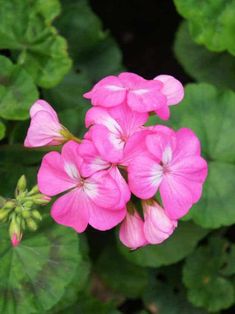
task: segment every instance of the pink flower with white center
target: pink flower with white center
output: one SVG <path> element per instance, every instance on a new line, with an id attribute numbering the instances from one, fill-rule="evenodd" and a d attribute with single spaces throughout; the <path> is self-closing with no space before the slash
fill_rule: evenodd
<path id="1" fill-rule="evenodd" d="M 127 203 L 130 199 L 131 195 L 129 187 L 127 183 L 121 174 L 117 164 L 113 164 L 102 157 L 99 153 L 92 141 L 88 139 L 84 139 L 79 146 L 79 155 L 82 157 L 83 161 L 81 168 L 82 172 L 85 176 L 90 176 L 94 174 L 99 171 L 103 171 L 106 170 L 116 183 L 120 191 L 120 200 L 118 204 L 117 203 L 117 208 L 125 208 Z"/>
<path id="2" fill-rule="evenodd" d="M 142 199 L 148 199 L 154 196 L 157 191 L 159 190 L 166 213 L 172 219 L 177 219 L 185 215 L 194 203 L 198 202 L 202 193 L 202 187 L 207 175 L 207 163 L 200 155 L 200 142 L 194 133 L 189 129 L 183 128 L 176 132 L 163 126 L 152 127 L 153 134 L 147 135 L 145 139 L 145 143 L 146 147 L 143 151 L 141 155 L 134 158 L 128 167 L 128 180 L 130 189 L 134 194 Z"/>
<path id="3" fill-rule="evenodd" d="M 56 200 L 52 207 L 51 214 L 54 219 L 57 223 L 71 227 L 78 232 L 83 232 L 86 228 L 88 223 L 93 227 L 99 230 L 105 230 L 110 229 L 122 221 L 125 216 L 126 212 L 125 208 L 118 208 L 117 205 L 120 200 L 120 192 L 117 184 L 113 178 L 104 170 L 89 176 L 85 176 L 82 172 L 82 165 L 83 161 L 79 154 L 79 144 L 70 141 L 63 146 L 61 154 L 57 152 L 51 152 L 45 155 L 38 173 L 38 185 L 41 192 L 50 196 L 54 196 L 66 192 Z"/>
<path id="4" fill-rule="evenodd" d="M 43 100 L 38 99 L 33 105 L 30 110 L 30 114 L 31 120 L 30 124 L 24 144 L 25 147 L 37 147 L 55 145 L 59 145 L 65 142 L 65 139 L 62 131 L 66 131 L 64 127 L 60 123 L 57 115 L 53 108 L 49 104 Z"/>
<path id="5" fill-rule="evenodd" d="M 147 245 L 148 243 L 145 237 L 144 230 L 144 224 L 143 220 L 140 216 L 135 208 L 133 207 L 131 211 L 132 212 L 127 212 L 125 219 L 122 222 L 120 226 L 119 234 L 119 238 L 122 243 L 129 248 L 133 250 L 143 246 Z"/>
<path id="6" fill-rule="evenodd" d="M 100 81 L 94 86 L 92 90 L 84 94 L 85 98 L 91 99 L 91 101 L 94 106 L 109 107 L 114 107 L 126 103 L 133 111 L 142 112 L 149 112 L 157 110 L 162 107 L 166 105 L 167 101 L 166 97 L 161 91 L 163 84 L 160 80 L 147 80 L 138 75 L 128 72 L 124 72 L 117 76 L 109 76 L 105 78 Z"/>
<path id="7" fill-rule="evenodd" d="M 167 106 L 163 106 L 155 111 L 158 116 L 162 119 L 164 120 L 168 120 L 170 116 L 170 113 L 169 106 L 175 105 L 182 101 L 182 100 L 184 96 L 184 90 L 183 86 L 180 81 L 179 81 L 172 76 L 168 75 L 160 75 L 155 78 L 155 80 L 161 81 L 163 84 L 161 91 L 166 97 L 167 99 Z"/>
<path id="8" fill-rule="evenodd" d="M 152 199 L 144 201 L 142 201 L 142 203 L 144 214 L 144 233 L 146 238 L 149 243 L 154 244 L 159 244 L 166 240 L 174 231 L 174 230 L 177 226 L 177 221 L 175 220 L 170 219 L 166 214 L 164 210 L 157 202 Z"/>
<path id="9" fill-rule="evenodd" d="M 146 123 L 148 119 L 148 115 L 146 113 L 142 113 L 134 112 L 125 105 L 121 105 L 114 108 L 109 108 L 93 107 L 87 112 L 85 122 L 87 127 L 92 126 L 89 133 L 90 137 L 92 140 L 102 158 L 113 163 L 118 163 L 123 159 L 124 155 L 124 149 L 126 144 L 131 136 L 137 131 L 141 130 L 142 126 Z"/>

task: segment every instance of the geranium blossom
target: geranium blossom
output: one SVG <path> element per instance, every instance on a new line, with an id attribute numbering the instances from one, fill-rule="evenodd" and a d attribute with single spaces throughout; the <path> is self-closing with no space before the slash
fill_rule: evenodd
<path id="1" fill-rule="evenodd" d="M 57 114 L 54 110 L 48 103 L 43 100 L 38 99 L 33 105 L 30 110 L 30 114 L 31 120 L 30 124 L 24 144 L 25 147 L 37 147 L 53 145 L 59 145 L 65 142 L 66 140 L 62 132 L 66 129 L 60 124 Z"/>
<path id="2" fill-rule="evenodd" d="M 185 215 L 194 203 L 200 199 L 202 191 L 202 186 L 207 175 L 207 163 L 200 155 L 200 143 L 198 139 L 192 131 L 188 129 L 181 129 L 176 132 L 166 127 L 158 126 L 153 130 L 153 134 L 147 135 L 145 139 L 146 150 L 139 156 L 135 157 L 130 164 L 128 168 L 128 177 L 130 189 L 134 194 L 142 199 L 147 199 L 153 197 L 159 189 L 164 207 L 169 216 L 173 219 L 177 219 Z"/>
<path id="3" fill-rule="evenodd" d="M 72 227 L 78 232 L 84 231 L 89 223 L 93 227 L 100 230 L 106 230 L 111 228 L 118 224 L 125 216 L 125 208 L 118 208 L 117 205 L 120 200 L 120 192 L 118 186 L 113 178 L 105 171 L 101 171 L 89 176 L 84 176 L 81 169 L 83 161 L 78 152 L 79 144 L 71 141 L 63 146 L 61 154 L 57 152 L 51 152 L 45 155 L 38 173 L 38 183 L 40 191 L 46 195 L 53 196 L 66 192 L 56 200 L 52 207 L 51 215 L 58 223 Z"/>

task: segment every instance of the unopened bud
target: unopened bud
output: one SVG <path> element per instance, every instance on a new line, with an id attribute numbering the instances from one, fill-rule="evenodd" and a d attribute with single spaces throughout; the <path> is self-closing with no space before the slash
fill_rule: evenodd
<path id="1" fill-rule="evenodd" d="M 45 195 L 41 194 L 36 194 L 36 195 L 32 197 L 32 200 L 34 204 L 39 205 L 47 205 L 51 200 L 51 198 Z"/>
<path id="2" fill-rule="evenodd" d="M 19 179 L 17 183 L 17 187 L 16 188 L 17 194 L 19 194 L 25 191 L 27 186 L 27 183 L 25 175 L 22 175 Z"/>
<path id="3" fill-rule="evenodd" d="M 10 233 L 11 242 L 14 247 L 19 245 L 20 242 L 22 238 L 22 234 L 21 230 L 20 225 L 17 221 L 15 216 L 13 216 L 12 220 L 9 227 L 9 235 Z"/>
<path id="4" fill-rule="evenodd" d="M 23 218 L 27 218 L 31 217 L 31 211 L 29 210 L 23 210 L 22 212 L 22 216 Z"/>
<path id="5" fill-rule="evenodd" d="M 35 194 L 40 192 L 39 191 L 39 190 L 37 185 L 36 185 L 29 191 L 28 195 L 30 196 Z"/>
<path id="6" fill-rule="evenodd" d="M 16 205 L 16 203 L 12 200 L 8 200 L 10 201 L 6 201 L 4 205 L 4 208 L 7 209 L 14 209 Z"/>
<path id="7" fill-rule="evenodd" d="M 20 206 L 16 206 L 15 211 L 18 215 L 19 214 L 22 212 L 22 208 Z"/>
<path id="8" fill-rule="evenodd" d="M 36 231 L 38 227 L 35 221 L 31 218 L 27 218 L 26 221 L 26 223 L 29 229 L 33 231 Z"/>
<path id="9" fill-rule="evenodd" d="M 0 208 L 0 221 L 5 221 L 5 220 L 8 216 L 11 210 L 11 209 L 2 208 L 1 210 Z"/>
<path id="10" fill-rule="evenodd" d="M 32 213 L 32 215 L 35 219 L 42 220 L 42 215 L 38 212 L 40 211 L 34 210 L 30 213 Z"/>
<path id="11" fill-rule="evenodd" d="M 33 201 L 26 201 L 25 203 L 24 201 L 23 207 L 28 209 L 32 209 L 31 208 L 33 204 Z"/>

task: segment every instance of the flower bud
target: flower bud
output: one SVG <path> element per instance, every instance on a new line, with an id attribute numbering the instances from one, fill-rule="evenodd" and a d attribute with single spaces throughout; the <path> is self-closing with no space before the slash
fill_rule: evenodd
<path id="1" fill-rule="evenodd" d="M 27 218 L 31 217 L 31 215 L 32 215 L 30 210 L 23 210 L 22 213 L 22 217 L 26 219 Z"/>
<path id="2" fill-rule="evenodd" d="M 36 194 L 36 195 L 32 197 L 32 200 L 34 204 L 39 205 L 47 205 L 51 200 L 51 198 L 45 195 L 41 194 Z"/>
<path id="3" fill-rule="evenodd" d="M 132 213 L 127 212 L 127 214 L 125 218 L 122 222 L 120 227 L 119 236 L 120 240 L 123 244 L 131 249 L 136 249 L 147 244 L 143 229 L 143 220 L 135 209 Z"/>
<path id="4" fill-rule="evenodd" d="M 35 195 L 33 194 L 39 193 L 39 190 L 37 185 L 36 185 L 29 191 L 28 196 Z"/>
<path id="5" fill-rule="evenodd" d="M 23 203 L 23 207 L 27 209 L 31 209 L 31 208 L 33 205 L 33 201 L 27 201 Z"/>
<path id="6" fill-rule="evenodd" d="M 31 218 L 27 218 L 26 221 L 26 223 L 29 229 L 33 231 L 36 231 L 38 227 L 35 221 L 33 221 L 35 220 Z"/>
<path id="7" fill-rule="evenodd" d="M 177 226 L 177 221 L 169 218 L 162 207 L 155 201 L 155 200 L 152 199 L 144 201 L 143 199 L 142 204 L 144 212 L 144 216 L 145 220 L 144 225 L 144 233 L 146 238 L 149 243 L 154 244 L 159 244 L 166 240 L 174 231 L 174 230 Z"/>
<path id="8" fill-rule="evenodd" d="M 1 222 L 5 221 L 11 211 L 11 209 L 3 208 L 1 209 L 0 210 L 0 221 L 3 221 Z"/>
<path id="9" fill-rule="evenodd" d="M 19 222 L 17 222 L 17 220 L 15 216 L 13 216 L 12 220 L 11 220 L 9 228 L 9 232 L 11 240 L 11 242 L 14 247 L 19 245 L 20 242 L 22 238 L 22 234 Z"/>
<path id="10" fill-rule="evenodd" d="M 4 207 L 6 209 L 14 209 L 16 205 L 16 204 L 13 200 L 9 200 L 5 202 Z"/>
<path id="11" fill-rule="evenodd" d="M 36 218 L 34 219 L 42 220 L 42 215 L 38 212 L 40 211 L 34 210 L 30 213 L 32 213 L 32 217 Z"/>
<path id="12" fill-rule="evenodd" d="M 25 175 L 22 175 L 19 179 L 17 183 L 17 187 L 16 188 L 17 194 L 19 194 L 25 191 L 27 186 L 27 183 Z"/>

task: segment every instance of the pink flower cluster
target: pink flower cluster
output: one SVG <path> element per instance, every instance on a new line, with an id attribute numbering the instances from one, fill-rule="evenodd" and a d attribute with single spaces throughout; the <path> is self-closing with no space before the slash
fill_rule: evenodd
<path id="1" fill-rule="evenodd" d="M 200 143 L 195 134 L 189 129 L 183 128 L 177 131 L 162 125 L 152 126 L 145 126 L 150 113 L 155 113 L 162 119 L 168 119 L 170 115 L 169 106 L 178 104 L 182 100 L 184 93 L 182 84 L 172 76 L 161 75 L 152 80 L 146 80 L 136 74 L 128 73 L 122 73 L 117 76 L 108 76 L 96 84 L 84 97 L 90 99 L 93 106 L 86 114 L 85 123 L 88 130 L 83 140 L 78 140 L 65 128 L 61 125 L 56 113 L 49 104 L 42 100 L 38 100 L 32 107 L 30 112 L 31 122 L 25 141 L 25 146 L 30 147 L 64 144 L 60 153 L 53 151 L 45 155 L 38 173 L 38 185 L 41 192 L 49 196 L 59 196 L 52 206 L 51 214 L 56 222 L 73 228 L 78 232 L 82 232 L 87 228 L 88 224 L 99 230 L 108 230 L 121 223 L 119 236 L 122 243 L 128 247 L 134 249 L 149 244 L 160 244 L 173 233 L 179 219 L 188 213 L 189 209 L 200 199 L 202 192 L 202 187 L 207 175 L 207 163 L 201 156 Z M 142 210 L 137 209 L 136 202 L 142 205 Z"/>

